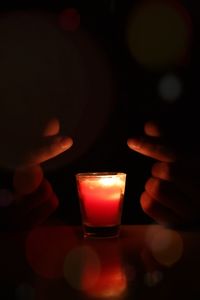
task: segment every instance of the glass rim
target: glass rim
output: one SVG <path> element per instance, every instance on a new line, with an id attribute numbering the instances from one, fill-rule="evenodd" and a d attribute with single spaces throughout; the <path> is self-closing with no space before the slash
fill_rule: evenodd
<path id="1" fill-rule="evenodd" d="M 79 172 L 81 173 L 77 173 L 76 176 L 75 174 L 76 178 L 84 177 L 85 178 L 89 177 L 88 178 L 92 177 L 96 178 L 94 177 L 103 177 L 101 176 L 105 177 L 118 176 L 126 176 L 127 174 L 123 172 Z"/>

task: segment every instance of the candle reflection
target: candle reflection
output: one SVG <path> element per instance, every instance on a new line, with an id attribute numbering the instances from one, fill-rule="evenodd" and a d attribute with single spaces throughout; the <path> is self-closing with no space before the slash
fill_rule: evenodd
<path id="1" fill-rule="evenodd" d="M 99 258 L 100 264 L 100 270 L 98 278 L 92 286 L 89 285 L 91 278 L 94 274 L 91 274 L 90 269 L 91 269 L 90 264 L 85 263 L 84 268 L 82 274 L 81 282 L 83 289 L 88 296 L 102 298 L 113 298 L 118 299 L 118 298 L 122 299 L 125 294 L 127 286 L 127 280 L 123 266 L 119 248 L 117 242 L 107 241 L 103 243 L 100 241 L 89 242 L 89 244 L 97 254 Z"/>
<path id="2" fill-rule="evenodd" d="M 89 297 L 104 299 L 122 299 L 126 295 L 127 287 L 127 279 L 125 267 L 124 267 L 118 240 L 109 239 L 109 240 L 104 239 L 104 241 L 100 240 L 89 240 L 80 245 L 67 254 L 64 265 L 64 275 L 65 279 L 73 288 L 82 292 Z"/>

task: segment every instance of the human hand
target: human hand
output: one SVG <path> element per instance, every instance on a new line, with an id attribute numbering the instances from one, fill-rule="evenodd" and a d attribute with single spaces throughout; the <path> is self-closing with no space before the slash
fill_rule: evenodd
<path id="1" fill-rule="evenodd" d="M 39 185 L 35 190 L 28 194 L 21 195 L 19 196 L 15 191 L 13 194 L 13 199 L 12 203 L 8 206 L 1 207 L 0 212 L 0 228 L 5 231 L 15 231 L 28 230 L 35 226 L 40 224 L 46 220 L 56 209 L 58 206 L 58 200 L 50 184 L 47 180 L 43 178 Z"/>
<path id="2" fill-rule="evenodd" d="M 14 193 L 13 194 L 13 201 L 9 206 L 1 208 L 0 213 L 0 221 L 1 227 L 10 229 L 29 228 L 42 222 L 55 211 L 58 205 L 58 200 L 49 182 L 44 178 L 43 171 L 39 164 L 58 155 L 71 147 L 72 143 L 72 138 L 64 138 L 59 135 L 59 122 L 55 119 L 48 123 L 43 133 L 42 143 L 34 149 L 25 157 L 23 163 L 15 169 L 13 180 Z"/>
<path id="3" fill-rule="evenodd" d="M 166 144 L 159 125 L 154 122 L 147 122 L 144 127 L 145 136 L 138 138 L 128 139 L 127 143 L 130 149 L 152 158 L 157 161 L 152 167 L 151 172 L 151 176 L 147 181 L 145 185 L 145 189 L 140 198 L 140 202 L 143 210 L 153 219 L 157 222 L 166 225 L 186 225 L 198 222 L 200 213 L 200 204 L 199 200 L 200 194 L 200 179 L 199 175 L 200 163 L 200 159 L 193 156 L 187 153 L 178 153 L 167 145 Z"/>
<path id="4" fill-rule="evenodd" d="M 32 149 L 28 151 L 23 155 L 19 164 L 19 168 L 27 168 L 27 167 L 35 165 L 40 164 L 48 160 L 53 158 L 67 150 L 72 147 L 73 141 L 71 138 L 67 136 L 63 136 L 59 134 L 60 128 L 60 124 L 57 118 L 52 118 L 46 125 L 42 132 L 40 137 L 37 138 L 37 143 L 35 138 L 35 144 L 32 148 Z"/>

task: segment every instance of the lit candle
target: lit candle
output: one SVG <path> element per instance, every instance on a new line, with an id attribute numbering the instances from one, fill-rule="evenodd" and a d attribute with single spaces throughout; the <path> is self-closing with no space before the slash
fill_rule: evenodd
<path id="1" fill-rule="evenodd" d="M 119 228 L 121 220 L 122 205 L 123 203 L 125 187 L 126 174 L 122 173 L 84 173 L 80 174 L 77 174 L 77 179 L 79 196 L 83 221 L 84 228 L 86 232 L 90 235 L 98 236 L 98 235 L 115 235 Z"/>

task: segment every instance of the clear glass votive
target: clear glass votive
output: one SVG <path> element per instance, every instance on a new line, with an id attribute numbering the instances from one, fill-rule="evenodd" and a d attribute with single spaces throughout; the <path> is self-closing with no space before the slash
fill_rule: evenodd
<path id="1" fill-rule="evenodd" d="M 126 173 L 108 172 L 96 172 L 94 173 L 82 173 L 76 174 L 76 179 L 77 185 L 80 204 L 84 237 L 94 237 L 98 238 L 102 237 L 118 237 L 120 232 L 121 219 L 124 196 L 126 180 Z"/>

